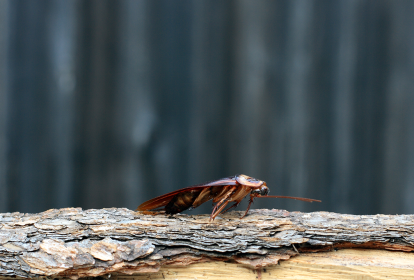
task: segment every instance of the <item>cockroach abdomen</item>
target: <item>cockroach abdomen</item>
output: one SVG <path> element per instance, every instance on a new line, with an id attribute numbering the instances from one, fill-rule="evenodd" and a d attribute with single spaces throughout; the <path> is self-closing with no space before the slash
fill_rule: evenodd
<path id="1" fill-rule="evenodd" d="M 202 191 L 197 191 L 191 190 L 193 191 L 183 192 L 178 194 L 174 196 L 171 200 L 165 207 L 165 212 L 168 214 L 174 214 L 179 213 L 188 209 L 192 207 L 193 203 L 200 193 Z"/>

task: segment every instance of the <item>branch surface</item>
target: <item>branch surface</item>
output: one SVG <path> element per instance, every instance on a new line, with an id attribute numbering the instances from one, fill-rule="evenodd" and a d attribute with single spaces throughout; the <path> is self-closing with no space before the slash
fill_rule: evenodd
<path id="1" fill-rule="evenodd" d="M 217 217 L 215 221 L 209 223 L 209 215 L 188 215 L 180 214 L 170 217 L 163 215 L 150 215 L 119 208 L 83 210 L 79 208 L 52 209 L 38 214 L 7 213 L 0 215 L 0 276 L 34 277 L 45 276 L 78 278 L 83 277 L 92 277 L 113 273 L 122 273 L 126 274 L 156 272 L 164 265 L 182 266 L 209 261 L 227 261 L 258 269 L 277 264 L 279 260 L 286 260 L 300 253 L 325 252 L 345 248 L 381 249 L 408 252 L 414 251 L 414 215 L 381 215 L 361 216 L 322 212 L 304 213 L 279 210 L 251 210 L 247 216 L 240 220 L 244 212 L 234 211 Z"/>

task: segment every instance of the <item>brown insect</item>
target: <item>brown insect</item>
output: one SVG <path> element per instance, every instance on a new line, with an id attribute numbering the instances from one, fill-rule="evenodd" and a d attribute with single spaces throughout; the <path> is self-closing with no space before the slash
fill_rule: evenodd
<path id="1" fill-rule="evenodd" d="M 214 207 L 210 217 L 210 221 L 215 219 L 224 209 L 230 201 L 235 203 L 223 212 L 224 213 L 237 205 L 250 193 L 250 200 L 246 211 L 242 218 L 247 214 L 253 201 L 257 197 L 285 198 L 311 202 L 322 202 L 318 200 L 306 198 L 285 196 L 268 196 L 269 190 L 265 182 L 242 174 L 220 179 L 203 184 L 192 186 L 174 191 L 147 201 L 138 206 L 136 211 L 157 210 L 165 210 L 165 214 L 174 214 L 179 213 L 188 209 L 193 209 L 212 199 Z"/>

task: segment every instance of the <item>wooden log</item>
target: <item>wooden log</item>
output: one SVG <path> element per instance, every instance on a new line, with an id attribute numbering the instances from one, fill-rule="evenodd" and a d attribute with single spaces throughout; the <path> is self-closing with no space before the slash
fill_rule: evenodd
<path id="1" fill-rule="evenodd" d="M 217 217 L 215 221 L 209 223 L 209 215 L 188 215 L 180 214 L 170 217 L 162 214 L 150 215 L 117 208 L 84 211 L 79 208 L 51 209 L 52 210 L 37 214 L 8 213 L 0 215 L 0 276 L 4 278 L 11 277 L 31 278 L 38 277 L 55 277 L 74 278 L 103 276 L 122 279 L 213 279 L 222 277 L 244 279 L 310 279 L 314 278 L 339 279 L 391 275 L 393 279 L 406 279 L 414 276 L 414 258 L 411 253 L 414 249 L 414 215 L 378 215 L 364 216 L 346 215 L 324 212 L 304 213 L 279 210 L 252 210 L 245 218 L 240 219 L 244 212 L 235 211 Z"/>

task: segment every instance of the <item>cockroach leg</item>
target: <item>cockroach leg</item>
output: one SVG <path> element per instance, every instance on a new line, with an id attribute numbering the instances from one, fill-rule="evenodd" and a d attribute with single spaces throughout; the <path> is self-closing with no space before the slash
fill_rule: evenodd
<path id="1" fill-rule="evenodd" d="M 220 202 L 219 202 L 215 204 L 211 214 L 210 217 L 210 221 L 213 220 L 214 220 L 214 219 L 217 215 L 214 214 L 218 211 L 216 211 L 219 206 L 221 206 L 222 202 L 221 200 Z"/>
<path id="2" fill-rule="evenodd" d="M 222 214 L 226 213 L 227 212 L 231 209 L 236 207 L 241 203 L 239 202 L 235 202 L 234 204 L 222 212 Z"/>
<path id="3" fill-rule="evenodd" d="M 251 195 L 250 198 L 249 203 L 247 209 L 245 213 L 241 218 L 241 219 L 246 216 L 249 210 L 251 205 L 253 202 L 254 196 Z"/>
<path id="4" fill-rule="evenodd" d="M 219 202 L 215 204 L 212 211 L 210 218 L 210 222 L 211 220 L 213 215 L 221 202 Z"/>
<path id="5" fill-rule="evenodd" d="M 213 209 L 210 219 L 210 221 L 214 219 L 220 212 L 229 202 L 229 201 L 226 202 L 223 208 L 223 202 L 227 200 L 232 193 L 233 193 L 236 188 L 235 185 L 228 190 L 216 204 Z M 220 205 L 220 209 L 216 211 L 216 210 Z"/>
<path id="6" fill-rule="evenodd" d="M 220 207 L 214 214 L 212 212 L 212 215 L 210 219 L 210 221 L 215 219 L 215 217 L 217 217 L 220 213 L 227 205 L 229 202 L 228 200 L 224 202 Z"/>

